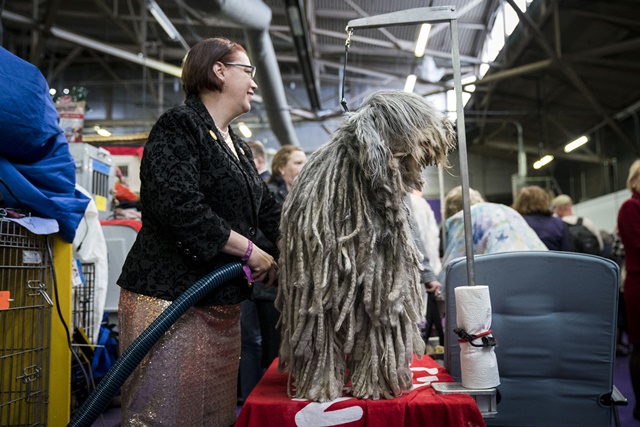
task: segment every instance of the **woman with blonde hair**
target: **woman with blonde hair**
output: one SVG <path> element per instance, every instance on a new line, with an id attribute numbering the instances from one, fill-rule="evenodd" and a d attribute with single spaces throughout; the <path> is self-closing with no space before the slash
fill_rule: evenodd
<path id="1" fill-rule="evenodd" d="M 274 304 L 277 294 L 277 288 L 273 287 L 266 288 L 261 281 L 254 284 L 253 298 L 256 308 L 261 338 L 261 365 L 263 369 L 267 369 L 278 355 L 281 340 L 280 333 L 276 327 L 280 314 Z M 275 154 L 271 164 L 272 172 L 267 182 L 270 190 L 274 195 L 278 204 L 281 206 L 306 162 L 306 156 L 301 147 L 292 145 L 285 145 Z"/>
<path id="2" fill-rule="evenodd" d="M 634 418 L 640 420 L 640 408 L 637 403 L 640 396 L 640 308 L 640 260 L 640 160 L 636 160 L 630 167 L 627 183 L 627 187 L 631 192 L 631 198 L 625 201 L 620 208 L 617 219 L 619 232 L 625 251 L 625 258 L 626 276 L 624 284 L 624 300 L 626 309 L 628 334 L 629 341 L 633 346 L 629 362 L 632 385 L 636 401 L 633 413 Z"/>
<path id="3" fill-rule="evenodd" d="M 269 187 L 276 197 L 276 199 L 279 203 L 283 203 L 286 196 L 291 190 L 294 181 L 300 173 L 307 159 L 302 147 L 291 145 L 285 145 L 277 152 L 272 160 L 271 166 L 272 172 L 268 181 Z"/>
<path id="4" fill-rule="evenodd" d="M 550 208 L 550 198 L 547 192 L 539 186 L 529 186 L 521 188 L 512 207 L 521 214 L 529 225 L 537 234 L 549 250 L 564 251 L 570 251 L 574 249 L 571 240 L 566 224 L 559 218 L 552 216 L 552 212 Z"/>

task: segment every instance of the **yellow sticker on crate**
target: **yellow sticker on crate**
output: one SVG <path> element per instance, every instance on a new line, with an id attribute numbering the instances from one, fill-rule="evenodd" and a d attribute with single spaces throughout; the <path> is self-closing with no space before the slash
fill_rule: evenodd
<path id="1" fill-rule="evenodd" d="M 95 195 L 95 200 L 96 206 L 99 211 L 106 211 L 107 209 L 107 198 L 103 196 L 99 195 Z"/>
<path id="2" fill-rule="evenodd" d="M 10 303 L 12 300 L 10 297 L 10 291 L 0 291 L 0 310 L 5 310 L 10 308 Z"/>

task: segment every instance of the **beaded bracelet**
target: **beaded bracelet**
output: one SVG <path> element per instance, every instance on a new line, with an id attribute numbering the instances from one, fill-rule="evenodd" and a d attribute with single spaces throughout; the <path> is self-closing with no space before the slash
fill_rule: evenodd
<path id="1" fill-rule="evenodd" d="M 245 253 L 241 260 L 243 261 L 241 262 L 247 262 L 249 259 L 252 253 L 253 249 L 253 244 L 251 240 L 248 240 L 248 245 Z"/>

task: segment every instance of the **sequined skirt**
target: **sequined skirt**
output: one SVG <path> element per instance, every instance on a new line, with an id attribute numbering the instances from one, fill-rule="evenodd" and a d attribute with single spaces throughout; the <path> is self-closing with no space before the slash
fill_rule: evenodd
<path id="1" fill-rule="evenodd" d="M 193 307 L 174 323 L 143 360 L 122 387 L 122 426 L 186 426 L 229 427 L 235 423 L 237 376 L 240 352 L 240 304 L 227 306 Z M 130 292 L 122 288 L 119 305 L 120 351 L 124 351 L 171 302 Z"/>

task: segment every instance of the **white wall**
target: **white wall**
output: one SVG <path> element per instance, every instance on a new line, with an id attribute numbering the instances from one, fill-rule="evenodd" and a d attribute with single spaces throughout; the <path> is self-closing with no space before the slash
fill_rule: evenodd
<path id="1" fill-rule="evenodd" d="M 592 220 L 599 229 L 612 232 L 616 225 L 618 211 L 622 203 L 630 197 L 630 192 L 626 189 L 573 205 L 573 212 L 575 215 L 587 217 Z"/>

